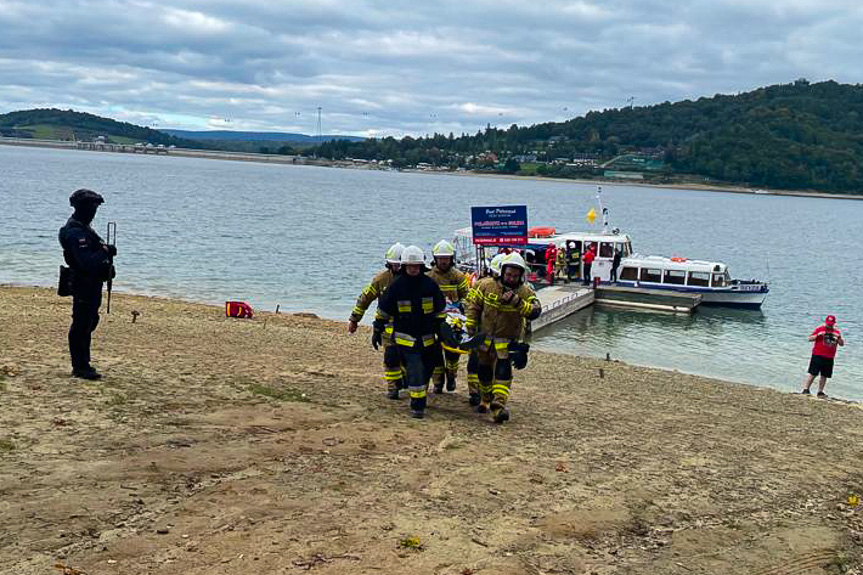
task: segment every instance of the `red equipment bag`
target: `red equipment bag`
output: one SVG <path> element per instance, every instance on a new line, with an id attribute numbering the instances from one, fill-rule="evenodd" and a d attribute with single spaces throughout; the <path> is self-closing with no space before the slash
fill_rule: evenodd
<path id="1" fill-rule="evenodd" d="M 253 309 L 247 303 L 238 301 L 227 301 L 225 305 L 226 313 L 226 317 L 247 318 L 253 318 Z"/>

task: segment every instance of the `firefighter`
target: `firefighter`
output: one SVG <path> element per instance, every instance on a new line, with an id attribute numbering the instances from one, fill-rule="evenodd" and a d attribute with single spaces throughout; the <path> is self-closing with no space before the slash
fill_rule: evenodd
<path id="1" fill-rule="evenodd" d="M 366 311 L 373 301 L 380 298 L 395 280 L 400 268 L 401 255 L 404 248 L 403 244 L 396 242 L 385 253 L 385 270 L 376 275 L 360 294 L 353 309 L 348 322 L 348 331 L 351 335 L 356 332 L 358 325 Z M 391 326 L 385 326 L 384 335 L 381 342 L 384 348 L 384 380 L 387 385 L 387 397 L 395 400 L 399 398 L 399 391 L 404 386 L 402 365 L 399 360 L 398 350 L 394 348 L 391 335 L 392 331 Z"/>
<path id="2" fill-rule="evenodd" d="M 432 269 L 426 274 L 437 283 L 447 301 L 457 305 L 462 308 L 470 290 L 469 277 L 454 266 L 455 252 L 454 246 L 446 240 L 442 240 L 433 247 L 432 254 L 433 258 Z M 460 354 L 442 349 L 443 356 L 432 376 L 432 380 L 435 395 L 443 393 L 444 387 L 444 374 L 446 377 L 446 390 L 453 393 L 456 388 L 456 379 L 459 366 Z"/>
<path id="3" fill-rule="evenodd" d="M 373 347 L 381 342 L 387 322 L 392 322 L 394 346 L 406 371 L 406 380 L 411 399 L 410 406 L 412 418 L 423 418 L 427 401 L 427 389 L 434 367 L 438 366 L 440 355 L 439 342 L 442 323 L 445 319 L 445 299 L 438 285 L 423 273 L 426 269 L 425 256 L 421 248 L 409 245 L 402 253 L 400 274 L 379 300 L 378 316 L 374 322 Z"/>
<path id="4" fill-rule="evenodd" d="M 469 355 L 467 365 L 467 376 L 469 396 L 468 403 L 473 407 L 478 407 L 481 402 L 481 397 L 479 385 L 478 367 L 479 365 L 478 351 L 474 350 Z M 499 278 L 501 260 L 506 256 L 501 252 L 492 258 L 487 269 L 488 275 L 478 279 L 476 283 L 472 286 L 471 290 L 466 300 L 466 306 L 469 307 L 471 299 L 474 295 L 476 288 L 483 282 Z"/>
<path id="5" fill-rule="evenodd" d="M 90 363 L 91 335 L 98 325 L 103 283 L 115 277 L 111 258 L 116 254 L 116 247 L 105 243 L 90 225 L 104 199 L 100 194 L 88 189 L 78 189 L 68 199 L 75 211 L 58 233 L 58 237 L 63 250 L 64 259 L 71 271 L 72 321 L 68 335 L 68 343 L 70 352 L 73 377 L 97 381 L 102 376 Z"/>
<path id="6" fill-rule="evenodd" d="M 528 347 L 520 341 L 524 336 L 525 320 L 534 320 L 540 315 L 541 307 L 535 291 L 524 283 L 526 265 L 520 254 L 513 253 L 505 256 L 500 262 L 501 268 L 500 276 L 496 279 L 490 278 L 479 283 L 472 293 L 467 312 L 467 330 L 472 335 L 480 331 L 485 332 L 486 338 L 478 353 L 478 374 L 481 399 L 477 412 L 486 413 L 490 411 L 495 422 L 502 423 L 511 418 L 506 406 L 511 391 L 512 367 L 522 368 L 526 365 Z"/>

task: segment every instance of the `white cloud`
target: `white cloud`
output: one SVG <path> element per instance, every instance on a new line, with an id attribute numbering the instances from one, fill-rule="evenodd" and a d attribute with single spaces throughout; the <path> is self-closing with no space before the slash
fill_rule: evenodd
<path id="1" fill-rule="evenodd" d="M 149 0 L 43 0 L 39 2 L 0 0 L 0 112 L 37 106 L 74 107 L 110 116 L 170 124 L 315 132 L 317 106 L 321 106 L 324 131 L 358 134 L 423 134 L 433 132 L 473 132 L 489 123 L 504 125 L 565 119 L 595 109 L 623 106 L 631 95 L 639 105 L 733 92 L 804 77 L 857 83 L 863 74 L 858 47 L 859 30 L 863 27 L 863 7 L 852 0 L 695 0 L 683 3 L 660 0 L 557 0 L 529 3 L 522 0 L 441 0 L 430 3 L 401 0 L 387 2 L 323 0 L 300 0 L 284 3 L 267 0 L 173 0 L 169 6 Z"/>

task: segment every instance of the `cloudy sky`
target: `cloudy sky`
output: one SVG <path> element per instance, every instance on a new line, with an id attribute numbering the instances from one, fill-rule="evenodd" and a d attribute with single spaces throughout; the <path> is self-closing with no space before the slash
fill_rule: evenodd
<path id="1" fill-rule="evenodd" d="M 561 120 L 593 110 L 625 106 L 631 96 L 637 106 L 741 91 L 800 78 L 858 83 L 863 75 L 863 3 L 858 0 L 517 0 L 384 0 L 170 0 L 0 0 L 0 113 L 35 107 L 71 108 L 156 127 L 316 132 L 316 110 L 320 106 L 324 133 L 403 136 L 439 132 L 473 132 L 489 123 L 500 126 Z"/>

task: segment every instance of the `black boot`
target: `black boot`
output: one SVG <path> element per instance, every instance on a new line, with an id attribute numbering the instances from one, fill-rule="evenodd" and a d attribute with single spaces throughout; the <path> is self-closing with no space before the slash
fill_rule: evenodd
<path id="1" fill-rule="evenodd" d="M 425 410 L 427 401 L 425 397 L 420 398 L 412 398 L 410 404 L 411 413 L 411 417 L 420 419 L 424 417 Z"/>
<path id="2" fill-rule="evenodd" d="M 72 376 L 77 378 L 89 380 L 97 380 L 101 379 L 102 375 L 92 367 L 87 367 L 82 369 L 73 369 Z"/>
<path id="3" fill-rule="evenodd" d="M 441 382 L 437 382 L 434 384 L 433 391 L 434 394 L 443 394 L 444 392 L 444 385 L 442 381 Z"/>
<path id="4" fill-rule="evenodd" d="M 474 406 L 475 407 L 480 405 L 481 401 L 481 397 L 479 393 L 470 393 L 468 402 L 470 406 Z"/>
<path id="5" fill-rule="evenodd" d="M 394 400 L 398 400 L 399 398 L 399 390 L 400 389 L 397 388 L 388 390 L 386 395 L 388 399 Z"/>
<path id="6" fill-rule="evenodd" d="M 452 372 L 447 372 L 446 377 L 446 390 L 449 392 L 454 392 L 456 389 L 456 373 Z"/>

